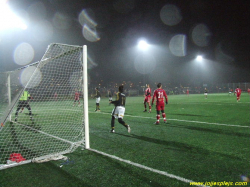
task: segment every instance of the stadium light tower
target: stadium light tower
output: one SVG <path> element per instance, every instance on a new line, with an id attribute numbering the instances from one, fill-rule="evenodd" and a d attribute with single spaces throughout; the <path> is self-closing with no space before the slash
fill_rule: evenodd
<path id="1" fill-rule="evenodd" d="M 141 50 L 145 50 L 148 49 L 149 45 L 145 40 L 139 40 L 138 44 L 138 48 Z"/>
<path id="2" fill-rule="evenodd" d="M 20 28 L 24 30 L 27 29 L 27 25 L 16 15 L 13 13 L 7 4 L 5 0 L 0 0 L 0 31 L 3 30 L 11 28 Z"/>

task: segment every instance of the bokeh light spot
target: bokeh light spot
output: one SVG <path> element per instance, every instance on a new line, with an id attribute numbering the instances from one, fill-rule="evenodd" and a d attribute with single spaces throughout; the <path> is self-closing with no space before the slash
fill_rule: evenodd
<path id="1" fill-rule="evenodd" d="M 169 45 L 170 50 L 173 55 L 178 56 L 185 56 L 186 54 L 186 36 L 181 34 L 177 35 L 176 35 L 171 38 Z"/>
<path id="2" fill-rule="evenodd" d="M 37 68 L 33 66 L 30 66 L 26 68 L 21 72 L 20 81 L 20 82 L 24 88 L 26 86 L 28 88 L 33 88 L 39 85 L 42 79 L 42 74 L 40 70 L 40 69 Z"/>
<path id="3" fill-rule="evenodd" d="M 47 20 L 43 20 L 38 22 L 33 26 L 33 29 L 32 27 L 33 33 L 32 31 L 34 39 L 36 39 L 38 41 L 45 41 L 49 40 L 52 36 L 54 31 L 53 28 L 52 24 L 48 21 Z"/>
<path id="4" fill-rule="evenodd" d="M 68 16 L 58 12 L 56 12 L 53 17 L 52 20 L 52 22 L 55 27 L 55 28 L 63 30 L 69 29 L 70 28 L 72 24 L 71 20 Z"/>
<path id="5" fill-rule="evenodd" d="M 145 53 L 141 53 L 135 58 L 134 62 L 134 66 L 137 71 L 141 74 L 146 74 L 150 73 L 154 70 L 156 65 L 156 61 L 153 55 L 150 55 Z"/>
<path id="6" fill-rule="evenodd" d="M 95 28 L 91 28 L 86 25 L 85 24 L 82 30 L 82 33 L 85 39 L 91 42 L 95 42 L 99 40 L 100 40 L 99 36 L 98 36 Z"/>
<path id="7" fill-rule="evenodd" d="M 191 34 L 192 32 L 192 41 L 198 46 L 203 47 L 208 46 L 210 41 L 211 35 L 211 33 L 208 28 L 205 24 L 199 24 L 197 25 L 193 28 Z"/>
<path id="8" fill-rule="evenodd" d="M 30 5 L 27 11 L 29 15 L 30 18 L 34 20 L 41 20 L 45 19 L 47 15 L 47 11 L 45 6 L 42 2 L 38 1 Z"/>
<path id="9" fill-rule="evenodd" d="M 14 60 L 16 64 L 20 65 L 24 66 L 22 65 L 26 65 L 28 64 L 33 60 L 34 56 L 34 50 L 32 46 L 30 44 L 26 43 L 22 43 L 20 44 L 16 47 L 16 48 L 14 52 Z"/>
<path id="10" fill-rule="evenodd" d="M 173 26 L 178 24 L 182 19 L 182 17 L 180 9 L 176 6 L 171 4 L 166 4 L 168 5 L 163 6 L 160 12 L 160 17 L 163 23 L 169 26 Z"/>
<path id="11" fill-rule="evenodd" d="M 98 24 L 94 21 L 95 15 L 92 9 L 84 9 L 84 11 L 83 9 L 79 15 L 78 14 L 78 19 L 79 23 L 83 26 L 86 25 L 91 28 L 95 28 L 97 25 Z"/>

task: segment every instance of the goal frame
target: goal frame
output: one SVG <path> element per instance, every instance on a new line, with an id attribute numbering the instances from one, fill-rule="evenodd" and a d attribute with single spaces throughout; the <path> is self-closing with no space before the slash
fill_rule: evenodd
<path id="1" fill-rule="evenodd" d="M 88 78 L 87 49 L 87 45 L 83 45 L 82 48 L 82 69 L 83 67 L 82 74 L 82 87 L 83 103 L 84 107 L 83 112 L 84 118 L 84 148 L 86 149 L 90 149 L 89 130 L 89 122 L 88 101 Z M 35 162 L 36 159 L 40 160 L 45 159 L 47 162 L 46 158 L 48 158 L 51 156 L 53 157 L 53 154 L 49 154 L 32 159 L 23 161 L 18 163 L 9 163 L 2 165 L 0 165 L 0 170 L 29 163 L 34 162 Z M 7 74 L 7 84 L 8 102 L 8 106 L 12 108 L 10 109 L 9 113 L 8 118 L 5 119 L 5 121 L 12 121 L 11 116 L 12 111 L 14 110 L 12 106 L 11 89 L 11 84 L 10 75 L 12 71 L 8 72 L 6 72 Z M 77 142 L 70 142 L 61 138 L 57 137 L 56 139 L 60 139 L 62 141 L 69 142 L 67 143 L 72 143 L 71 147 L 77 146 L 78 147 L 83 147 Z M 19 70 L 34 65 L 42 61 L 46 61 L 48 59 L 46 59 L 39 61 L 17 69 Z M 56 154 L 54 157 L 57 157 L 63 154 L 70 153 L 66 150 L 63 151 Z M 55 45 L 61 45 L 74 46 L 76 45 L 59 44 L 57 43 L 53 43 L 48 46 Z M 19 96 L 23 93 L 26 88 L 28 84 L 28 82 L 24 87 Z M 31 80 L 37 69 L 33 72 L 33 73 L 29 80 Z M 41 132 L 45 135 L 47 133 Z M 45 55 L 48 49 L 48 47 L 45 53 Z M 48 135 L 52 137 L 54 136 L 52 135 Z M 80 46 L 76 46 L 77 47 L 82 47 Z"/>

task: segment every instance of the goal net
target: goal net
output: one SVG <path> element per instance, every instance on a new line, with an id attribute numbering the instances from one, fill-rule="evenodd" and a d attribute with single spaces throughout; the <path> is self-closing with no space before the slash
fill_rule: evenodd
<path id="1" fill-rule="evenodd" d="M 1 124 L 0 129 L 0 169 L 4 169 L 10 167 L 34 161 L 39 162 L 45 160 L 49 160 L 67 153 L 73 152 L 77 147 L 81 146 L 86 147 L 86 141 L 88 144 L 88 133 L 85 129 L 86 117 L 88 109 L 87 107 L 87 101 L 83 102 L 84 97 L 87 98 L 87 80 L 87 76 L 83 72 L 87 73 L 87 65 L 82 65 L 87 63 L 87 50 L 86 46 L 74 46 L 62 44 L 50 44 L 44 55 L 40 61 L 18 69 L 14 71 L 2 73 L 0 75 L 0 120 Z"/>

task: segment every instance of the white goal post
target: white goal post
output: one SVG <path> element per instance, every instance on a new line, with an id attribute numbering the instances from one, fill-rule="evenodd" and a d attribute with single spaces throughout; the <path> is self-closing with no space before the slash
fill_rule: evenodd
<path id="1" fill-rule="evenodd" d="M 86 149 L 90 149 L 89 136 L 88 100 L 87 51 L 87 46 L 78 46 L 54 43 L 49 45 L 41 61 L 36 62 L 13 71 L 0 73 L 0 120 L 1 124 L 0 129 L 0 170 L 19 165 L 32 162 L 39 162 L 53 160 L 59 158 L 64 154 L 72 152 L 80 146 Z"/>

